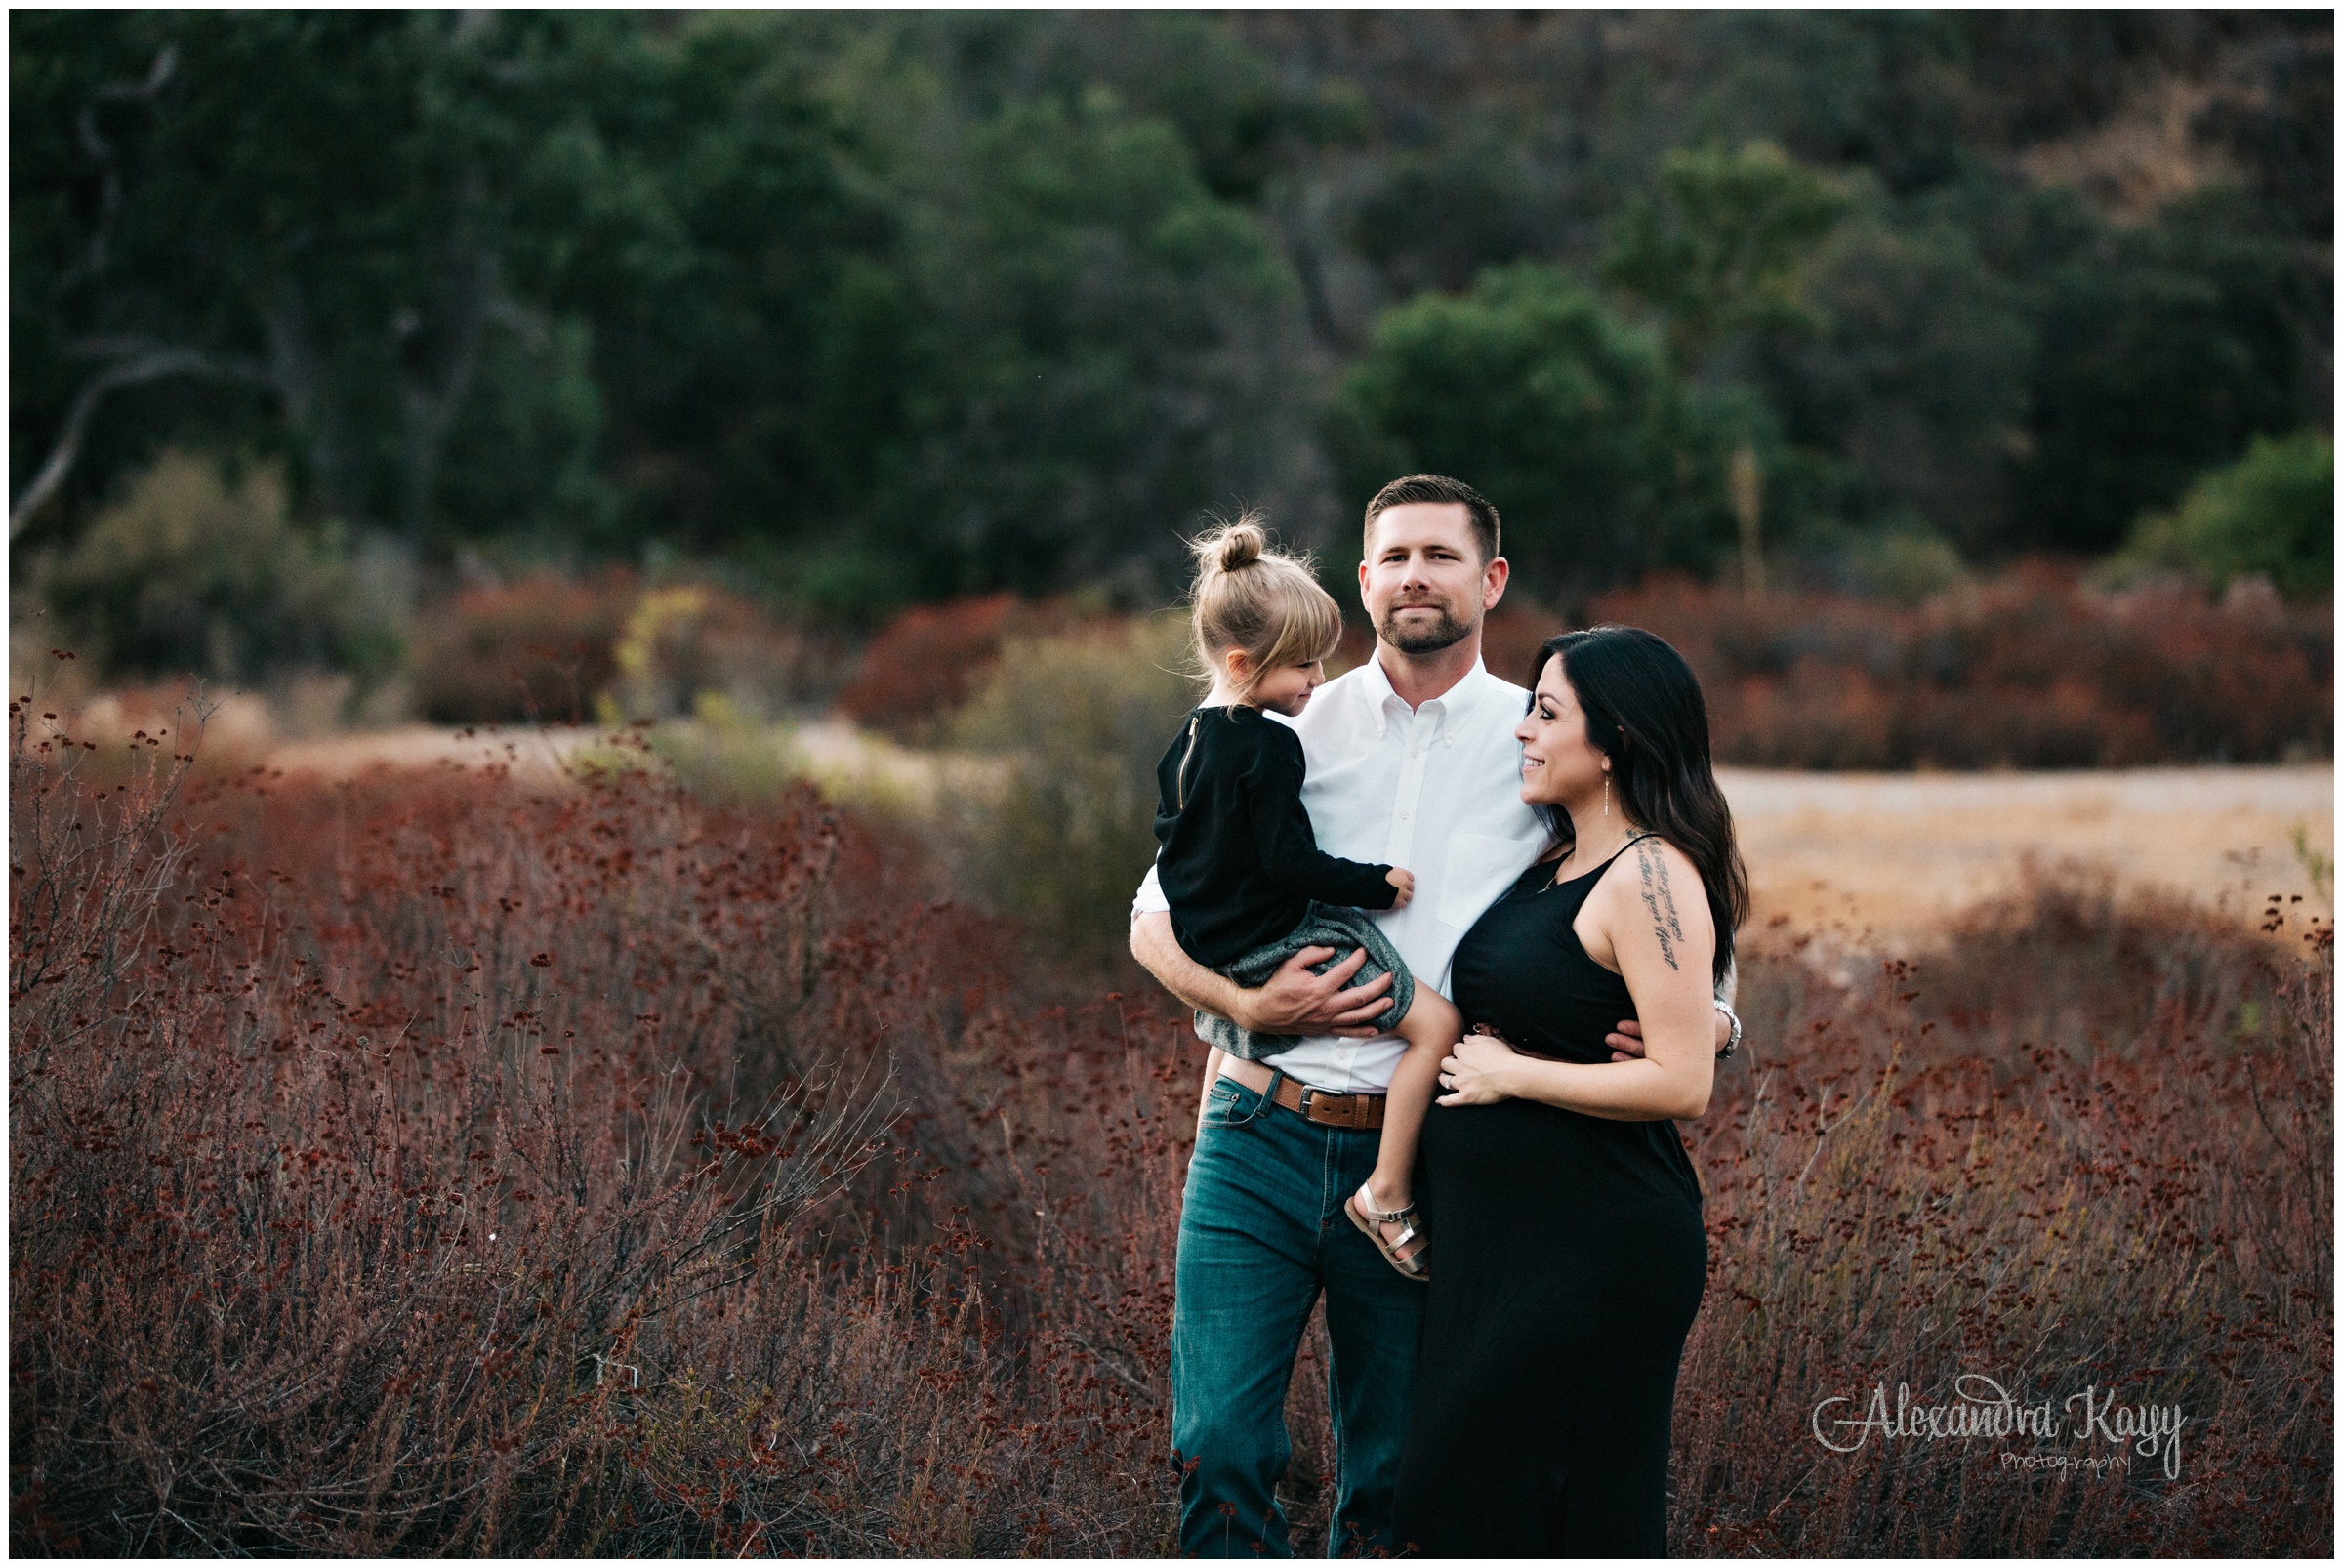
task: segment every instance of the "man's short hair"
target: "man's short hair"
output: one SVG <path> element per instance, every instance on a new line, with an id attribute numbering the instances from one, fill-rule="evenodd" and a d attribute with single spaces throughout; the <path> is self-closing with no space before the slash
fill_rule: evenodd
<path id="1" fill-rule="evenodd" d="M 1362 549 L 1368 558 L 1373 559 L 1375 524 L 1382 513 L 1396 507 L 1413 504 L 1460 505 L 1467 510 L 1472 531 L 1485 565 L 1499 557 L 1500 536 L 1499 512 L 1489 501 L 1462 481 L 1436 475 L 1422 474 L 1398 478 L 1384 485 L 1366 507 Z"/>

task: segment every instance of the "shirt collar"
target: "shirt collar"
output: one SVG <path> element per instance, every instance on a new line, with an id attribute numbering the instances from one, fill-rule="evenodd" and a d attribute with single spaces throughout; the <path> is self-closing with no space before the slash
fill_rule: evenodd
<path id="1" fill-rule="evenodd" d="M 1386 734 L 1392 715 L 1409 711 L 1406 702 L 1397 695 L 1380 661 L 1379 641 L 1361 672 L 1363 692 L 1375 720 L 1378 739 Z M 1430 711 L 1436 716 L 1442 739 L 1448 738 L 1448 718 L 1462 716 L 1486 679 L 1485 664 L 1478 656 L 1472 668 L 1447 692 L 1420 705 L 1417 712 Z"/>

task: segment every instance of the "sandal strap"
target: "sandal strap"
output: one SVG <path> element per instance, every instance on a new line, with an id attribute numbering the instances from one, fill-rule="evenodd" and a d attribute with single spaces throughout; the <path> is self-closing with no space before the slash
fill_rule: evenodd
<path id="1" fill-rule="evenodd" d="M 1385 1212 L 1375 1207 L 1369 1185 L 1364 1183 L 1352 1199 L 1366 1217 L 1377 1223 L 1398 1223 L 1412 1226 L 1410 1222 L 1419 1223 L 1421 1217 L 1413 1200 L 1397 1210 Z"/>

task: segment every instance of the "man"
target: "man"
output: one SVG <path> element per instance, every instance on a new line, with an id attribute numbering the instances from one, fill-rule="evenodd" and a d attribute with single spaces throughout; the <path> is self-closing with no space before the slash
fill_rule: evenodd
<path id="1" fill-rule="evenodd" d="M 1332 949 L 1306 949 L 1253 991 L 1194 963 L 1178 946 L 1152 869 L 1133 903 L 1131 952 L 1177 998 L 1254 1031 L 1306 1037 L 1294 1049 L 1256 1063 L 1212 1053 L 1184 1201 L 1176 1267 L 1172 1360 L 1174 1458 L 1182 1469 L 1179 1551 L 1199 1555 L 1291 1555 L 1287 1523 L 1273 1490 L 1291 1456 L 1283 1401 L 1311 1306 L 1325 1293 L 1337 1475 L 1329 1549 L 1336 1553 L 1395 1549 L 1389 1527 L 1392 1489 L 1406 1424 L 1424 1288 L 1394 1270 L 1341 1211 L 1376 1164 L 1383 1096 L 1405 1043 L 1364 1027 L 1384 1010 L 1389 976 L 1352 988 L 1363 949 L 1316 974 Z M 1388 483 L 1367 508 L 1360 592 L 1378 638 L 1374 659 L 1323 686 L 1294 723 L 1308 763 L 1304 798 L 1320 848 L 1337 856 L 1403 867 L 1416 875 L 1416 899 L 1378 919 L 1416 976 L 1445 991 L 1456 942 L 1545 845 L 1544 830 L 1519 797 L 1518 724 L 1527 694 L 1480 664 L 1481 626 L 1507 584 L 1496 509 L 1463 482 L 1424 474 Z M 1640 1052 L 1629 1023 L 1613 1049 Z M 1437 1270 L 1438 1236 L 1424 1256 Z"/>

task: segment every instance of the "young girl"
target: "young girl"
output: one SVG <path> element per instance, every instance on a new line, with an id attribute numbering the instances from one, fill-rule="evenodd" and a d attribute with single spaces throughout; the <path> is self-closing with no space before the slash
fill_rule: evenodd
<path id="1" fill-rule="evenodd" d="M 1357 947 L 1368 954 L 1352 984 L 1390 972 L 1389 1007 L 1374 1025 L 1409 1043 L 1388 1088 L 1377 1168 L 1367 1183 L 1344 1203 L 1349 1217 L 1402 1274 L 1424 1281 L 1423 1234 L 1412 1201 L 1413 1156 L 1443 1058 L 1460 1037 L 1460 1018 L 1445 998 L 1418 984 L 1380 927 L 1361 911 L 1405 907 L 1415 892 L 1410 871 L 1341 859 L 1319 851 L 1301 797 L 1306 762 L 1296 733 L 1262 713 L 1298 716 L 1324 678 L 1323 661 L 1340 637 L 1340 611 L 1300 559 L 1265 551 L 1264 533 L 1251 514 L 1197 540 L 1193 617 L 1197 652 L 1212 674 L 1213 687 L 1159 763 L 1158 872 L 1174 934 L 1189 957 L 1245 986 L 1257 986 L 1298 950 L 1318 945 L 1336 949 L 1321 971 Z M 1254 1034 L 1200 1011 L 1198 1032 L 1218 1051 L 1254 1061 L 1294 1048 L 1298 1037 Z"/>

